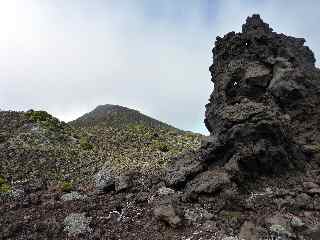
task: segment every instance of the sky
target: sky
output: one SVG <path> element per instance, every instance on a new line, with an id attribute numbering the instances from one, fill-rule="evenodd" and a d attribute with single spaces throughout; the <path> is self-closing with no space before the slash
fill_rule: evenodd
<path id="1" fill-rule="evenodd" d="M 231 31 L 239 32 L 247 16 L 257 13 L 276 31 L 298 37 L 306 37 L 306 44 L 314 51 L 316 58 L 320 58 L 320 34 L 318 26 L 320 19 L 320 1 L 314 0 L 158 0 L 0 0 L 0 110 L 45 110 L 64 121 L 70 121 L 94 109 L 97 105 L 108 104 L 115 104 L 137 109 L 143 113 L 182 129 L 208 134 L 203 123 L 206 102 L 214 88 L 208 69 L 212 60 L 212 50 L 216 36 L 221 36 Z"/>

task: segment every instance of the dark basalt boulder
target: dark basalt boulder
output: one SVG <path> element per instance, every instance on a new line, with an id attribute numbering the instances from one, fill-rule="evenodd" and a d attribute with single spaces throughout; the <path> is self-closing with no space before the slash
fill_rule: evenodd
<path id="1" fill-rule="evenodd" d="M 230 32 L 223 37 L 217 37 L 213 51 L 213 63 L 210 67 L 214 89 L 206 106 L 205 124 L 210 133 L 208 139 L 203 141 L 201 147 L 197 152 L 187 155 L 182 155 L 173 161 L 166 173 L 165 178 L 167 185 L 173 186 L 193 192 L 215 192 L 216 178 L 220 181 L 220 177 L 211 177 L 216 171 L 225 180 L 221 183 L 229 183 L 229 178 L 238 182 L 243 179 L 266 175 L 278 174 L 292 170 L 303 170 L 306 163 L 312 159 L 312 155 L 309 150 L 320 144 L 320 137 L 320 72 L 315 66 L 315 60 L 314 55 L 310 49 L 304 45 L 305 40 L 276 33 L 269 25 L 263 22 L 259 15 L 254 15 L 246 20 L 241 33 Z"/>
<path id="2" fill-rule="evenodd" d="M 317 107 L 320 102 L 320 77 L 319 70 L 315 68 L 315 59 L 311 50 L 304 45 L 305 39 L 290 37 L 276 33 L 265 23 L 261 19 L 258 14 L 248 18 L 242 29 L 242 33 L 229 33 L 222 38 L 218 37 L 213 50 L 214 60 L 210 70 L 214 84 L 214 90 L 206 107 L 206 114 L 205 123 L 211 135 L 217 137 L 217 143 L 212 144 L 208 149 L 210 153 L 209 162 L 221 161 L 223 157 L 223 163 L 250 175 L 276 173 L 290 169 L 301 169 L 308 159 L 308 155 L 303 150 L 305 145 L 318 143 L 320 138 L 319 129 L 319 108 Z"/>

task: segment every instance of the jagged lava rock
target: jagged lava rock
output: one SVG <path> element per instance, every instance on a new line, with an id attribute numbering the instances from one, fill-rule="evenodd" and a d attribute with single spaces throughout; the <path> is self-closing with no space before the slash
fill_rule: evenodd
<path id="1" fill-rule="evenodd" d="M 245 173 L 251 175 L 274 173 L 289 169 L 301 169 L 308 158 L 303 146 L 319 142 L 320 137 L 319 130 L 320 76 L 319 71 L 315 66 L 315 59 L 311 50 L 304 45 L 305 39 L 291 37 L 276 33 L 265 23 L 261 19 L 258 14 L 247 18 L 246 24 L 243 25 L 241 33 L 230 32 L 222 38 L 218 36 L 213 51 L 213 65 L 209 68 L 214 84 L 214 90 L 206 106 L 205 123 L 215 141 L 209 142 L 205 148 L 208 153 L 206 161 L 211 163 L 218 162 L 225 164 L 232 165 L 234 170 L 241 170 Z"/>
<path id="2" fill-rule="evenodd" d="M 213 51 L 213 64 L 209 69 L 211 73 L 214 89 L 206 106 L 205 123 L 210 133 L 208 137 L 202 140 L 201 146 L 198 150 L 184 153 L 173 159 L 164 174 L 164 180 L 167 186 L 183 192 L 188 199 L 199 200 L 203 197 L 217 197 L 218 195 L 226 201 L 234 201 L 233 197 L 244 182 L 263 175 L 268 176 L 282 175 L 291 170 L 302 170 L 316 158 L 311 152 L 319 148 L 320 136 L 319 132 L 320 124 L 320 72 L 315 66 L 315 59 L 311 50 L 304 45 L 305 40 L 276 33 L 265 23 L 261 19 L 258 14 L 248 18 L 240 33 L 230 32 L 222 38 L 217 37 Z"/>

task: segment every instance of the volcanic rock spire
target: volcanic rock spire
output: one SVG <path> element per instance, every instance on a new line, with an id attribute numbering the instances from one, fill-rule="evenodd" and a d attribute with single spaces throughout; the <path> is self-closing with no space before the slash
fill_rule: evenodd
<path id="1" fill-rule="evenodd" d="M 167 174 L 167 184 L 182 186 L 187 183 L 187 190 L 196 185 L 198 190 L 204 187 L 201 185 L 207 183 L 212 186 L 211 182 L 218 173 L 226 179 L 224 172 L 228 173 L 232 179 L 245 176 L 254 177 L 260 175 L 276 174 L 293 169 L 303 169 L 307 161 L 314 159 L 310 150 L 320 143 L 320 72 L 315 66 L 315 56 L 308 47 L 304 46 L 305 40 L 276 33 L 256 14 L 246 20 L 241 33 L 230 32 L 223 37 L 217 37 L 213 51 L 213 63 L 210 67 L 214 89 L 206 106 L 205 123 L 210 133 L 209 139 L 205 142 L 200 150 L 192 155 L 185 155 L 173 163 Z"/>
<path id="2" fill-rule="evenodd" d="M 246 22 L 242 27 L 242 33 L 229 33 L 222 38 L 218 37 L 213 50 L 214 60 L 210 70 L 214 84 L 214 90 L 206 107 L 206 114 L 205 123 L 212 136 L 215 140 L 208 146 L 210 154 L 209 161 L 219 161 L 250 173 L 272 173 L 291 168 L 302 167 L 307 157 L 304 151 L 304 145 L 319 140 L 319 109 L 320 97 L 319 93 L 320 85 L 319 71 L 314 67 L 315 59 L 313 53 L 308 47 L 304 46 L 305 39 L 291 37 L 275 33 L 272 28 L 261 20 L 259 14 L 247 18 Z M 314 127 L 309 130 L 307 126 Z"/>

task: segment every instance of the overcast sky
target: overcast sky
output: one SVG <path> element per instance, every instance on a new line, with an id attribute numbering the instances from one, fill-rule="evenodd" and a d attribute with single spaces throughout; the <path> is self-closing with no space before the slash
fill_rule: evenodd
<path id="1" fill-rule="evenodd" d="M 203 123 L 205 105 L 213 89 L 208 68 L 212 60 L 211 50 L 217 35 L 221 36 L 230 31 L 239 31 L 247 16 L 257 12 L 276 31 L 299 37 L 304 37 L 316 56 L 320 57 L 320 34 L 319 30 L 320 14 L 320 0 L 255 0 L 138 0 L 0 0 L 0 109 L 11 110 L 43 109 L 65 121 L 72 120 L 102 104 L 117 104 L 133 108 L 158 119 L 183 129 L 206 133 Z"/>

